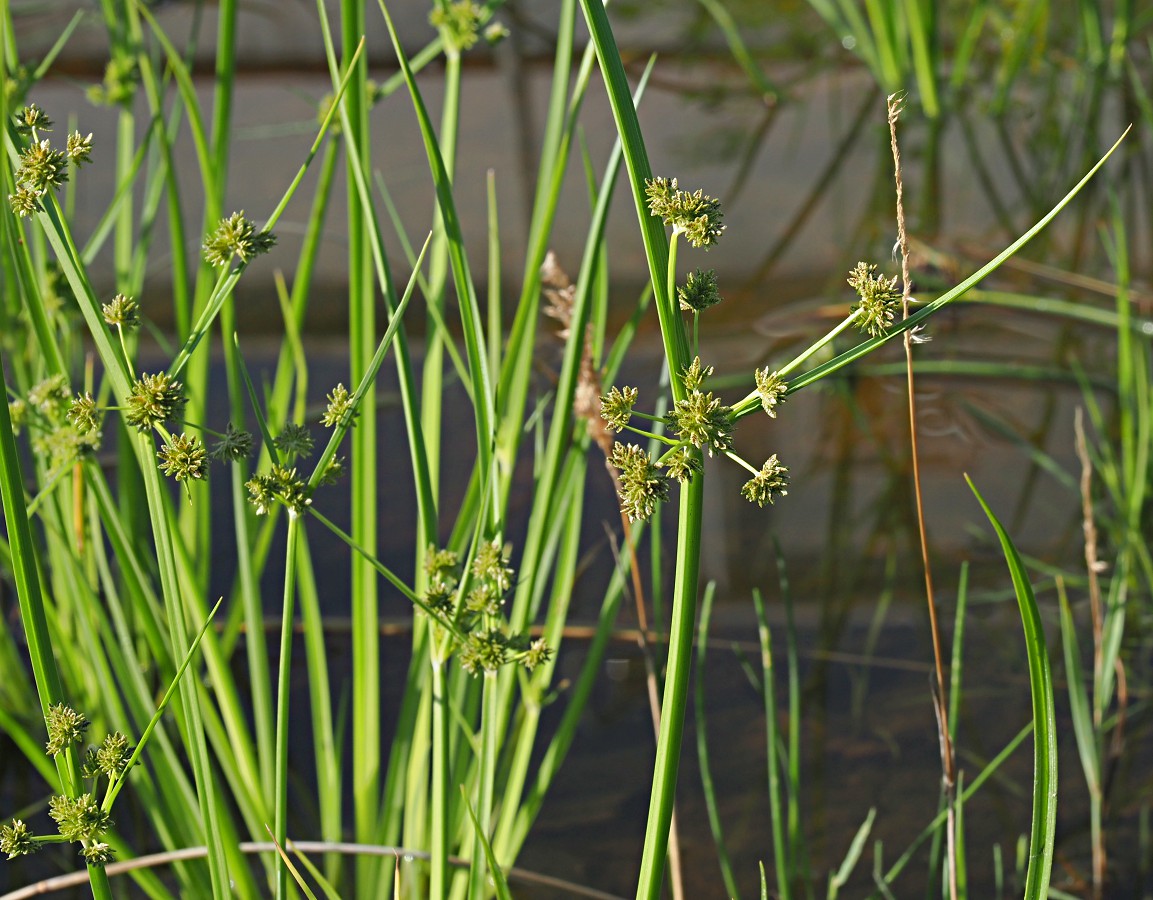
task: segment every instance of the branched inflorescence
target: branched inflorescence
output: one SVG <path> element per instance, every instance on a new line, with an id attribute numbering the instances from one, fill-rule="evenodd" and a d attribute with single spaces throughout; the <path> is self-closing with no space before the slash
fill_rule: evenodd
<path id="1" fill-rule="evenodd" d="M 500 538 L 479 544 L 467 573 L 462 571 L 460 557 L 454 551 L 429 548 L 425 563 L 428 585 L 422 600 L 423 608 L 430 612 L 442 629 L 451 628 L 456 636 L 456 651 L 461 667 L 470 674 L 493 673 L 506 664 L 518 664 L 531 671 L 551 657 L 552 652 L 543 639 L 531 640 L 527 634 L 510 633 L 508 623 L 502 613 L 505 596 L 512 586 L 515 573 L 510 566 Z"/>
<path id="2" fill-rule="evenodd" d="M 43 199 L 49 192 L 57 189 L 67 181 L 69 164 L 76 166 L 91 162 L 92 134 L 84 136 L 75 131 L 66 138 L 66 150 L 55 149 L 49 139 L 41 137 L 42 132 L 52 131 L 52 122 L 39 106 L 32 104 L 24 107 L 16 113 L 14 125 L 17 133 L 29 140 L 20 153 L 15 176 L 15 192 L 9 195 L 10 208 L 18 217 L 27 217 L 44 210 Z"/>

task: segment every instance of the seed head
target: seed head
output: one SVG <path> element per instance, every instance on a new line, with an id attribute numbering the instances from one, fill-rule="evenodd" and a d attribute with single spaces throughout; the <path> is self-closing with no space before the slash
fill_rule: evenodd
<path id="1" fill-rule="evenodd" d="M 669 477 L 686 484 L 696 472 L 702 471 L 703 465 L 700 455 L 694 452 L 686 445 L 681 445 L 669 453 L 658 465 L 665 469 Z"/>
<path id="2" fill-rule="evenodd" d="M 494 628 L 470 633 L 460 650 L 460 662 L 463 669 L 471 675 L 478 675 L 483 670 L 494 672 L 507 661 L 509 648 L 507 637 L 498 629 Z"/>
<path id="3" fill-rule="evenodd" d="M 530 672 L 534 671 L 537 667 L 551 658 L 553 654 L 552 650 L 544 639 L 540 638 L 532 641 L 521 660 L 521 664 Z"/>
<path id="4" fill-rule="evenodd" d="M 106 737 L 104 741 L 96 751 L 96 763 L 100 771 L 110 777 L 117 777 L 124 773 L 133 750 L 126 736 L 119 732 L 114 732 Z"/>
<path id="5" fill-rule="evenodd" d="M 87 863 L 94 866 L 102 867 L 115 860 L 115 854 L 113 848 L 107 843 L 100 841 L 91 841 L 84 844 L 81 852 Z"/>
<path id="6" fill-rule="evenodd" d="M 499 538 L 494 538 L 491 542 L 481 544 L 473 561 L 472 568 L 473 574 L 478 578 L 488 581 L 501 592 L 509 590 L 514 572 L 508 565 L 508 559 L 503 557 L 503 547 Z"/>
<path id="7" fill-rule="evenodd" d="M 65 376 L 58 374 L 44 379 L 31 388 L 27 396 L 28 402 L 48 419 L 58 421 L 65 410 L 66 405 L 70 405 L 72 398 Z"/>
<path id="8" fill-rule="evenodd" d="M 307 458 L 314 450 L 314 441 L 307 427 L 293 423 L 288 423 L 274 440 L 275 447 L 288 457 L 296 457 Z"/>
<path id="9" fill-rule="evenodd" d="M 209 454 L 211 459 L 221 461 L 237 461 L 247 458 L 252 449 L 253 439 L 251 433 L 237 429 L 229 422 L 226 427 L 225 433 L 214 445 Z"/>

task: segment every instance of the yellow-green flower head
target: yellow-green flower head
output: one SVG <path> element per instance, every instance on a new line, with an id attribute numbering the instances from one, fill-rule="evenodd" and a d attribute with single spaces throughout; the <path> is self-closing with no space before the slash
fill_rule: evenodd
<path id="1" fill-rule="evenodd" d="M 112 823 L 108 812 L 103 810 L 90 793 L 86 793 L 74 798 L 63 795 L 53 796 L 49 802 L 49 815 L 57 824 L 60 835 L 68 841 L 88 841 L 97 838 L 110 827 Z"/>
<path id="2" fill-rule="evenodd" d="M 856 323 L 859 328 L 873 337 L 878 337 L 884 334 L 891 326 L 902 299 L 901 291 L 897 287 L 897 275 L 887 280 L 882 276 L 875 275 L 878 266 L 868 264 L 862 261 L 850 273 L 846 281 L 859 295 L 860 299 L 854 310 L 857 314 Z"/>
<path id="3" fill-rule="evenodd" d="M 212 459 L 220 461 L 237 461 L 247 458 L 251 451 L 253 442 L 252 434 L 247 431 L 236 429 L 230 421 L 226 426 L 225 433 L 214 445 L 209 455 Z"/>
<path id="4" fill-rule="evenodd" d="M 178 482 L 203 479 L 207 470 L 208 454 L 201 440 L 197 437 L 182 433 L 171 436 L 157 454 L 161 462 L 160 469 L 168 476 L 173 477 Z"/>
<path id="5" fill-rule="evenodd" d="M 722 298 L 719 292 L 717 277 L 714 270 L 703 271 L 698 268 L 694 273 L 690 273 L 684 285 L 678 288 L 677 292 L 681 311 L 693 311 L 698 313 L 721 302 Z"/>
<path id="6" fill-rule="evenodd" d="M 788 384 L 775 371 L 771 372 L 766 366 L 764 369 L 755 370 L 755 379 L 758 393 L 764 410 L 770 417 L 775 418 L 777 414 L 777 408 L 785 401 Z"/>
<path id="7" fill-rule="evenodd" d="M 140 323 L 139 305 L 134 299 L 118 292 L 109 303 L 102 305 L 102 313 L 105 323 L 112 327 L 132 329 L 139 327 Z"/>
<path id="8" fill-rule="evenodd" d="M 470 0 L 458 0 L 446 5 L 438 5 L 430 15 L 429 20 L 432 25 L 440 30 L 446 43 L 457 51 L 463 51 L 472 47 L 477 41 L 483 8 Z"/>
<path id="9" fill-rule="evenodd" d="M 327 396 L 327 405 L 326 410 L 320 421 L 326 427 L 334 427 L 343 420 L 347 419 L 350 427 L 357 414 L 352 412 L 352 396 L 341 382 L 335 387 Z"/>
<path id="10" fill-rule="evenodd" d="M 776 498 L 787 495 L 788 475 L 788 469 L 779 462 L 777 455 L 773 454 L 763 465 L 760 471 L 751 479 L 744 484 L 741 490 L 743 496 L 751 502 L 755 502 L 762 508 L 766 503 L 773 504 Z"/>
<path id="11" fill-rule="evenodd" d="M 644 449 L 635 445 L 615 443 L 612 450 L 611 462 L 619 471 L 620 487 L 618 493 L 624 513 L 632 520 L 647 520 L 655 510 L 657 503 L 667 500 L 669 495 L 669 480 L 663 475 Z"/>
<path id="12" fill-rule="evenodd" d="M 127 399 L 126 423 L 141 432 L 145 432 L 164 422 L 175 418 L 185 403 L 182 384 L 164 372 L 160 372 L 153 375 L 144 374 L 134 383 Z"/>
<path id="13" fill-rule="evenodd" d="M 16 173 L 17 184 L 26 186 L 41 194 L 52 188 L 58 187 L 68 180 L 66 153 L 51 148 L 49 140 L 45 139 L 29 145 L 20 156 L 20 165 Z"/>
<path id="14" fill-rule="evenodd" d="M 33 833 L 23 821 L 18 819 L 12 819 L 11 823 L 0 827 L 0 851 L 6 854 L 8 860 L 33 853 L 40 849 L 40 844 Z"/>
<path id="15" fill-rule="evenodd" d="M 620 432 L 627 426 L 638 397 L 638 388 L 626 386 L 622 390 L 614 386 L 608 395 L 601 398 L 601 416 L 607 424 L 608 430 L 614 432 Z"/>
<path id="16" fill-rule="evenodd" d="M 661 218 L 666 225 L 671 225 L 676 233 L 683 233 L 692 246 L 707 248 L 717 243 L 725 227 L 721 222 L 723 216 L 719 201 L 703 194 L 701 190 L 691 193 L 677 189 L 677 179 L 657 178 L 646 181 L 646 193 L 651 213 Z"/>
<path id="17" fill-rule="evenodd" d="M 36 131 L 51 131 L 53 122 L 37 104 L 30 104 L 20 109 L 15 115 L 15 125 L 18 133 L 26 136 L 31 135 Z"/>
<path id="18" fill-rule="evenodd" d="M 245 265 L 257 256 L 268 252 L 276 244 L 276 238 L 271 232 L 263 231 L 257 232 L 256 228 L 245 216 L 243 211 L 239 211 L 221 220 L 216 229 L 208 238 L 203 246 L 206 261 L 212 266 L 219 267 L 227 265 L 233 256 L 237 257 Z"/>
<path id="19" fill-rule="evenodd" d="M 70 746 L 81 742 L 90 723 L 83 714 L 64 704 L 60 703 L 49 707 L 46 716 L 46 724 L 48 736 L 46 751 L 48 755 L 54 757 Z"/>

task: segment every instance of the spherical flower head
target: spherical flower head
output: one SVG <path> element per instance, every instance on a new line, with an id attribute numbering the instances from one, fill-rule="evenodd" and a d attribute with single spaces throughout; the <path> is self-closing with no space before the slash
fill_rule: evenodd
<path id="1" fill-rule="evenodd" d="M 470 633 L 460 650 L 459 657 L 462 668 L 471 675 L 478 675 L 482 670 L 495 673 L 508 659 L 508 640 L 499 629 L 494 628 Z"/>
<path id="2" fill-rule="evenodd" d="M 703 463 L 699 454 L 694 452 L 688 445 L 681 445 L 673 450 L 657 464 L 665 470 L 669 477 L 683 483 L 689 482 L 695 473 L 703 470 Z"/>
<path id="3" fill-rule="evenodd" d="M 157 453 L 161 463 L 160 467 L 166 476 L 174 477 L 177 482 L 204 479 L 208 462 L 207 452 L 200 438 L 182 433 L 170 437 Z"/>
<path id="4" fill-rule="evenodd" d="M 274 440 L 274 444 L 279 451 L 289 457 L 307 458 L 314 450 L 314 441 L 307 427 L 293 423 L 288 423 Z"/>
<path id="5" fill-rule="evenodd" d="M 601 407 L 600 414 L 606 423 L 609 431 L 620 433 L 627 425 L 638 397 L 638 388 L 626 386 L 622 390 L 614 386 L 608 395 L 601 397 Z"/>
<path id="6" fill-rule="evenodd" d="M 777 497 L 787 495 L 788 475 L 788 469 L 779 462 L 777 455 L 773 454 L 763 465 L 759 472 L 742 486 L 741 493 L 748 501 L 757 503 L 759 507 L 774 503 Z"/>
<path id="7" fill-rule="evenodd" d="M 502 594 L 488 581 L 478 584 L 470 590 L 465 599 L 465 608 L 471 613 L 487 615 L 491 617 L 499 614 L 503 601 Z"/>
<path id="8" fill-rule="evenodd" d="M 12 819 L 11 823 L 0 827 L 0 851 L 6 854 L 8 860 L 33 853 L 40 849 L 40 845 L 33 833 L 23 821 L 18 819 Z"/>
<path id="9" fill-rule="evenodd" d="M 510 35 L 510 29 L 500 21 L 491 23 L 484 28 L 483 35 L 484 39 L 489 46 L 494 46 L 500 43 Z"/>
<path id="10" fill-rule="evenodd" d="M 20 156 L 20 165 L 16 173 L 16 182 L 20 185 L 25 185 L 42 194 L 50 188 L 56 188 L 63 184 L 68 178 L 65 153 L 52 148 L 49 141 L 45 140 L 31 143 Z"/>
<path id="11" fill-rule="evenodd" d="M 41 108 L 36 104 L 30 104 L 20 109 L 15 115 L 15 126 L 18 133 L 26 136 L 31 135 L 36 131 L 51 131 L 53 123 Z"/>
<path id="12" fill-rule="evenodd" d="M 271 232 L 265 231 L 257 232 L 255 227 L 245 216 L 243 210 L 221 220 L 216 229 L 209 237 L 203 246 L 206 262 L 215 267 L 226 266 L 234 255 L 245 265 L 257 256 L 268 252 L 276 242 L 276 238 Z"/>
<path id="13" fill-rule="evenodd" d="M 118 292 L 110 303 L 102 304 L 102 312 L 104 320 L 109 326 L 125 329 L 134 329 L 140 326 L 139 304 L 132 298 Z"/>
<path id="14" fill-rule="evenodd" d="M 649 519 L 655 510 L 657 503 L 667 500 L 669 495 L 669 481 L 652 461 L 646 451 L 635 445 L 618 443 L 613 446 L 610 461 L 619 471 L 620 487 L 618 493 L 622 506 L 622 510 L 632 521 Z"/>
<path id="15" fill-rule="evenodd" d="M 888 280 L 881 276 L 876 275 L 877 266 L 868 264 L 862 261 L 851 271 L 847 279 L 848 284 L 858 293 L 860 299 L 854 310 L 857 314 L 856 323 L 859 328 L 873 337 L 878 337 L 888 331 L 900 306 L 902 297 L 901 291 L 897 287 L 897 275 Z"/>
<path id="16" fill-rule="evenodd" d="M 12 427 L 15 434 L 19 435 L 23 426 L 26 422 L 28 417 L 29 405 L 24 399 L 17 398 L 8 402 L 8 411 Z"/>
<path id="17" fill-rule="evenodd" d="M 93 451 L 99 447 L 101 436 L 100 432 L 83 433 L 70 424 L 61 424 L 41 434 L 33 440 L 33 447 L 37 454 L 50 459 L 52 467 L 71 465 L 86 453 Z"/>
<path id="18" fill-rule="evenodd" d="M 225 433 L 213 446 L 209 454 L 211 459 L 222 461 L 239 461 L 248 457 L 252 449 L 253 439 L 251 433 L 244 430 L 236 429 L 230 421 L 226 427 Z"/>
<path id="19" fill-rule="evenodd" d="M 132 753 L 133 749 L 126 736 L 119 732 L 114 732 L 106 737 L 96 752 L 96 764 L 99 770 L 110 777 L 117 777 L 124 773 Z"/>
<path id="20" fill-rule="evenodd" d="M 127 398 L 126 423 L 141 432 L 146 432 L 156 426 L 174 418 L 184 406 L 185 401 L 182 384 L 162 371 L 155 374 L 143 374 L 134 384 Z"/>
<path id="21" fill-rule="evenodd" d="M 682 382 L 687 392 L 701 391 L 706 380 L 712 376 L 715 370 L 713 366 L 702 366 L 699 356 L 694 358 L 693 362 L 681 372 Z"/>
<path id="22" fill-rule="evenodd" d="M 458 0 L 445 6 L 439 6 L 430 14 L 429 22 L 441 32 L 446 43 L 459 52 L 470 48 L 477 42 L 483 8 L 470 0 Z"/>
<path id="23" fill-rule="evenodd" d="M 326 410 L 320 421 L 326 427 L 334 427 L 346 419 L 351 426 L 356 414 L 352 411 L 352 397 L 342 383 L 338 384 L 327 396 L 327 405 Z"/>
<path id="24" fill-rule="evenodd" d="M 247 482 L 245 486 L 249 493 L 249 502 L 253 505 L 256 515 L 260 516 L 267 515 L 271 510 L 275 501 L 276 482 L 268 475 L 255 475 Z"/>
<path id="25" fill-rule="evenodd" d="M 83 137 L 78 131 L 74 131 L 68 136 L 66 144 L 66 156 L 77 166 L 91 162 L 90 156 L 92 149 L 92 132 Z"/>
<path id="26" fill-rule="evenodd" d="M 85 841 L 95 839 L 106 831 L 112 824 L 109 813 L 103 810 L 89 792 L 74 798 L 63 795 L 52 796 L 49 803 L 49 815 L 57 824 L 60 835 L 68 841 Z"/>
<path id="27" fill-rule="evenodd" d="M 692 246 L 707 249 L 718 241 L 725 228 L 721 221 L 723 217 L 719 201 L 703 194 L 701 190 L 691 193 L 677 189 L 677 179 L 654 178 L 646 181 L 646 194 L 652 214 L 662 218 L 664 224 L 673 226 L 674 233 L 683 233 Z"/>
<path id="28" fill-rule="evenodd" d="M 133 52 L 113 51 L 113 55 L 106 66 L 102 84 L 89 87 L 87 91 L 88 98 L 94 105 L 121 106 L 130 106 L 134 98 L 140 78 L 137 58 Z"/>
<path id="29" fill-rule="evenodd" d="M 85 732 L 90 724 L 84 715 L 72 708 L 60 703 L 49 708 L 46 717 L 47 736 L 46 751 L 49 756 L 54 757 L 72 745 L 83 742 Z"/>
<path id="30" fill-rule="evenodd" d="M 755 370 L 757 390 L 764 411 L 772 418 L 777 418 L 777 409 L 785 400 L 788 385 L 776 372 L 772 372 L 767 368 Z"/>
<path id="31" fill-rule="evenodd" d="M 38 191 L 27 185 L 22 185 L 17 188 L 15 193 L 9 195 L 8 199 L 13 213 L 22 219 L 44 210 L 40 200 L 43 192 Z"/>
<path id="32" fill-rule="evenodd" d="M 699 269 L 689 274 L 685 284 L 678 288 L 677 293 L 681 311 L 691 311 L 699 313 L 717 304 L 723 299 L 719 293 L 718 280 L 714 270 L 703 271 Z"/>
<path id="33" fill-rule="evenodd" d="M 66 414 L 68 420 L 81 434 L 98 433 L 100 429 L 100 420 L 98 408 L 90 393 L 86 392 L 82 394 L 78 394 L 72 399 L 70 407 Z"/>
<path id="34" fill-rule="evenodd" d="M 269 475 L 275 486 L 276 494 L 293 515 L 299 515 L 312 503 L 306 482 L 298 474 L 296 469 L 274 464 Z"/>

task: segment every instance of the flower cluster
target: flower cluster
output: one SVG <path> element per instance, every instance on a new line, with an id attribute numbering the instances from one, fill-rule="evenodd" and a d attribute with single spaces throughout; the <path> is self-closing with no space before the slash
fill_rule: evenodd
<path id="1" fill-rule="evenodd" d="M 239 211 L 221 220 L 214 232 L 208 237 L 203 246 L 205 260 L 214 267 L 226 266 L 234 255 L 243 264 L 247 264 L 255 257 L 268 252 L 276 243 L 275 235 L 268 231 L 257 231 L 255 227 L 245 216 L 243 211 Z"/>
<path id="2" fill-rule="evenodd" d="M 450 622 L 459 631 L 458 659 L 463 669 L 472 675 L 496 671 L 505 664 L 516 663 L 531 671 L 550 657 L 552 652 L 543 639 L 531 640 L 524 634 L 510 634 L 501 612 L 505 596 L 512 586 L 514 574 L 499 537 L 479 545 L 467 573 L 462 572 L 460 557 L 455 551 L 430 548 L 424 565 L 429 584 L 423 599 L 424 606 L 444 624 Z M 456 608 L 456 598 L 466 588 L 460 608 Z"/>
<path id="3" fill-rule="evenodd" d="M 858 327 L 873 337 L 880 337 L 890 328 L 901 303 L 902 293 L 897 287 L 897 275 L 889 279 L 875 274 L 878 267 L 861 261 L 850 273 L 847 279 L 848 284 L 856 291 L 860 298 L 854 310 Z"/>
<path id="4" fill-rule="evenodd" d="M 352 396 L 341 382 L 327 395 L 327 404 L 325 412 L 320 421 L 326 427 L 332 428 L 345 421 L 351 425 L 357 414 L 352 407 Z"/>
<path id="5" fill-rule="evenodd" d="M 770 372 L 769 367 L 755 370 L 756 391 L 760 399 L 764 411 L 772 418 L 777 418 L 777 407 L 783 403 L 786 398 L 788 385 L 780 375 L 775 371 Z"/>
<path id="6" fill-rule="evenodd" d="M 698 269 L 693 273 L 688 274 L 685 284 L 678 288 L 677 294 L 681 310 L 699 313 L 719 303 L 723 299 L 720 294 L 717 277 L 714 270 L 703 271 Z"/>
<path id="7" fill-rule="evenodd" d="M 610 431 L 619 433 L 625 429 L 632 415 L 633 409 L 638 397 L 638 388 L 626 386 L 622 389 L 613 387 L 608 395 L 601 398 L 601 415 Z"/>
<path id="8" fill-rule="evenodd" d="M 257 515 L 267 515 L 276 501 L 280 502 L 294 515 L 299 515 L 312 503 L 311 493 L 305 480 L 299 476 L 296 469 L 274 464 L 267 475 L 255 475 L 246 484 L 250 497 L 250 501 L 254 507 Z"/>
<path id="9" fill-rule="evenodd" d="M 83 714 L 64 704 L 60 703 L 49 707 L 46 716 L 46 724 L 48 736 L 46 751 L 49 756 L 55 757 L 70 746 L 81 742 L 90 723 Z"/>
<path id="10" fill-rule="evenodd" d="M 644 449 L 636 445 L 616 443 L 613 447 L 610 462 L 618 470 L 620 486 L 618 492 L 623 512 L 633 521 L 650 519 L 658 503 L 666 501 L 669 495 L 669 479 L 663 474 Z"/>
<path id="11" fill-rule="evenodd" d="M 692 193 L 678 189 L 677 179 L 657 178 L 646 180 L 646 194 L 651 213 L 663 220 L 664 224 L 673 226 L 674 234 L 683 233 L 692 246 L 699 248 L 707 248 L 717 243 L 725 227 L 720 221 L 723 217 L 719 202 L 698 190 Z"/>
<path id="12" fill-rule="evenodd" d="M 208 458 L 208 454 L 203 442 L 197 437 L 181 433 L 177 435 L 170 435 L 157 454 L 161 462 L 160 467 L 165 475 L 172 477 L 178 482 L 182 482 L 203 479 L 206 473 Z"/>
<path id="13" fill-rule="evenodd" d="M 30 139 L 20 154 L 15 179 L 16 191 L 9 196 L 10 207 L 17 216 L 26 217 L 43 210 L 42 199 L 49 191 L 57 189 L 68 180 L 68 163 L 78 166 L 91 161 L 92 134 L 84 136 L 75 131 L 66 138 L 66 149 L 62 151 L 52 147 L 51 141 L 41 137 L 41 133 L 51 130 L 52 122 L 38 105 L 32 104 L 17 111 L 14 124 L 17 132 Z"/>
<path id="14" fill-rule="evenodd" d="M 110 303 L 102 304 L 102 312 L 104 320 L 109 326 L 121 329 L 134 329 L 139 327 L 140 323 L 139 304 L 132 298 L 118 292 Z"/>
<path id="15" fill-rule="evenodd" d="M 681 373 L 687 396 L 675 402 L 673 409 L 666 418 L 666 423 L 673 429 L 680 439 L 708 452 L 710 456 L 727 451 L 732 447 L 734 417 L 731 407 L 725 405 L 713 393 L 702 390 L 705 380 L 713 374 L 713 366 L 702 367 L 699 356 Z"/>
<path id="16" fill-rule="evenodd" d="M 779 462 L 777 455 L 773 454 L 763 465 L 760 471 L 742 486 L 741 492 L 745 498 L 763 508 L 767 504 L 773 504 L 777 497 L 787 495 L 786 488 L 788 484 L 787 468 Z"/>
<path id="17" fill-rule="evenodd" d="M 155 374 L 144 374 L 135 381 L 126 400 L 125 422 L 143 433 L 176 417 L 186 403 L 182 384 L 162 371 Z"/>
<path id="18" fill-rule="evenodd" d="M 468 50 L 476 43 L 484 10 L 481 6 L 469 0 L 458 0 L 443 6 L 437 6 L 430 15 L 429 22 L 441 32 L 447 45 L 457 52 Z"/>

